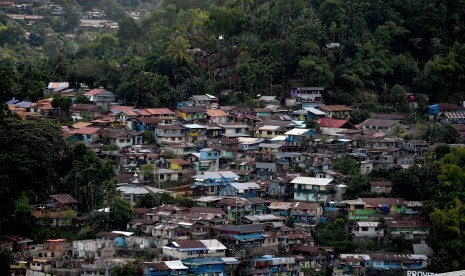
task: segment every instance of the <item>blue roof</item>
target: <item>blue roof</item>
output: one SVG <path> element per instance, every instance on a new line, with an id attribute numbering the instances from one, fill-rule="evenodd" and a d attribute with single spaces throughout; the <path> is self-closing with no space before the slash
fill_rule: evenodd
<path id="1" fill-rule="evenodd" d="M 26 108 L 30 107 L 34 104 L 30 102 L 23 102 L 25 101 L 17 103 L 16 102 L 16 106 L 24 108 Z"/>
<path id="2" fill-rule="evenodd" d="M 14 104 L 20 102 L 19 100 L 13 99 L 11 100 L 6 102 L 7 106 L 8 105 Z"/>
<path id="3" fill-rule="evenodd" d="M 262 238 L 262 234 L 249 234 L 247 235 L 232 235 L 232 237 L 238 240 L 245 240 L 256 239 L 260 239 Z"/>

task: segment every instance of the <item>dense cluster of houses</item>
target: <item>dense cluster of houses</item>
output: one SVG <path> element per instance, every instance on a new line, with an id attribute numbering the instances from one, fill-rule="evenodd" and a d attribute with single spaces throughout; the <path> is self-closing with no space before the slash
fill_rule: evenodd
<path id="1" fill-rule="evenodd" d="M 357 125 L 349 123 L 351 108 L 343 105 L 324 105 L 321 87 L 295 87 L 282 107 L 274 96 L 263 96 L 257 100 L 263 107 L 257 108 L 221 106 L 217 97 L 210 95 L 194 95 L 186 102 L 178 103 L 174 111 L 167 108 L 139 108 L 117 104 L 114 93 L 102 88 L 84 91 L 83 95 L 88 98 L 90 104 L 74 104 L 67 112 L 52 106 L 50 98 L 33 103 L 13 99 L 6 104 L 21 116 L 62 117 L 64 111 L 72 123 L 62 128 L 65 139 L 71 146 L 83 144 L 101 157 L 114 159 L 119 167 L 117 191 L 134 206 L 147 194 L 158 195 L 169 193 L 192 197 L 195 207 L 185 207 L 166 204 L 152 208 L 134 207 L 134 218 L 127 223 L 127 229 L 98 233 L 95 239 L 70 242 L 60 239 L 34 245 L 32 240 L 15 236 L 4 237 L 4 244 L 29 263 L 29 269 L 42 272 L 71 273 L 78 275 L 108 275 L 117 266 L 134 260 L 116 256 L 119 251 L 144 252 L 153 256 L 152 261 L 140 263 L 139 269 L 146 275 L 289 275 L 301 275 L 307 271 L 324 271 L 335 275 L 358 275 L 371 272 L 412 270 L 425 271 L 432 253 L 426 242 L 431 227 L 421 214 L 422 202 L 389 197 L 392 187 L 391 181 L 372 181 L 367 192 L 374 196 L 345 200 L 347 176 L 332 168 L 332 162 L 346 155 L 356 160 L 362 174 L 368 174 L 374 170 L 403 170 L 411 166 L 422 165 L 424 150 L 432 148 L 428 142 L 419 140 L 404 140 L 395 128 L 414 136 L 416 130 L 405 123 L 405 116 L 397 114 L 371 114 L 370 118 Z M 358 252 L 351 254 L 340 254 L 332 247 L 323 247 L 314 235 L 316 225 L 325 223 L 341 214 L 345 214 L 348 232 L 355 243 L 366 244 L 397 236 L 412 241 L 415 250 L 407 254 Z M 51 195 L 33 213 L 38 225 L 60 227 L 83 223 L 86 219 L 77 209 L 77 201 L 70 195 Z M 452 122 L 464 137 L 464 120 L 459 119 L 465 107 L 439 104 L 443 108 L 435 117 Z M 71 97 L 75 102 L 75 93 L 66 83 L 56 84 L 51 83 L 48 92 Z M 152 181 L 140 169 L 143 164 L 153 164 Z M 307 128 L 308 121 L 317 122 L 319 129 Z"/>

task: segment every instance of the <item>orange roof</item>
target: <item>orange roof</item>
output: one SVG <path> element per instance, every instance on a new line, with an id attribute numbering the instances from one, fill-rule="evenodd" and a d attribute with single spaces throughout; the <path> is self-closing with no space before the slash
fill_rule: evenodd
<path id="1" fill-rule="evenodd" d="M 111 110 L 122 111 L 127 110 L 131 110 L 135 108 L 134 106 L 126 106 L 119 105 L 111 107 Z"/>
<path id="2" fill-rule="evenodd" d="M 213 117 L 223 117 L 227 116 L 227 113 L 224 111 L 220 109 L 208 109 L 206 112 L 208 116 Z"/>
<path id="3" fill-rule="evenodd" d="M 155 115 L 174 115 L 174 112 L 167 108 L 149 108 L 151 109 L 146 109 L 150 114 Z"/>
<path id="4" fill-rule="evenodd" d="M 105 89 L 93 89 L 89 91 L 83 94 L 85 95 L 89 95 L 89 96 L 93 95 L 97 95 L 100 94 L 100 93 L 105 91 Z"/>
<path id="5" fill-rule="evenodd" d="M 72 127 L 76 129 L 78 129 L 91 126 L 92 124 L 93 123 L 85 122 L 79 122 L 72 125 Z"/>
<path id="6" fill-rule="evenodd" d="M 101 130 L 100 128 L 92 127 L 82 127 L 84 128 L 76 129 L 69 132 L 72 133 L 85 135 L 89 135 L 94 134 L 100 131 Z"/>
<path id="7" fill-rule="evenodd" d="M 320 106 L 319 108 L 324 111 L 351 111 L 352 109 L 344 105 L 327 105 L 325 106 Z"/>
<path id="8" fill-rule="evenodd" d="M 171 163 L 182 165 L 191 165 L 193 164 L 185 160 L 181 159 L 167 159 L 167 161 L 169 161 Z"/>

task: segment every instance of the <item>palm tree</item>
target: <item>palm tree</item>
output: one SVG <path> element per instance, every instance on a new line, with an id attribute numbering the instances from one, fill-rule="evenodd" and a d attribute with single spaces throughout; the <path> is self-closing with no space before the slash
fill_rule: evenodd
<path id="1" fill-rule="evenodd" d="M 172 58 L 181 63 L 184 62 L 189 63 L 193 61 L 193 59 L 190 54 L 190 50 L 191 46 L 188 41 L 183 37 L 181 36 L 177 36 L 172 43 L 167 49 L 167 51 L 172 57 Z"/>

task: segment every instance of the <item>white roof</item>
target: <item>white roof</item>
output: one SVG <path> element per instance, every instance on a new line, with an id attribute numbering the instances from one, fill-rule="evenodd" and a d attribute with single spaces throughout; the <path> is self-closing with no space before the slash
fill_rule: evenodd
<path id="1" fill-rule="evenodd" d="M 275 137 L 269 140 L 273 141 L 284 141 L 286 138 L 286 136 L 282 135 L 280 135 Z"/>
<path id="2" fill-rule="evenodd" d="M 332 136 L 344 136 L 344 134 L 340 134 L 339 132 L 345 131 L 348 129 L 339 128 L 321 127 L 321 130 L 322 134 L 326 134 Z"/>
<path id="3" fill-rule="evenodd" d="M 208 240 L 200 240 L 208 249 L 209 250 L 226 250 L 227 248 L 220 242 L 216 239 L 212 239 Z"/>
<path id="4" fill-rule="evenodd" d="M 258 146 L 258 147 L 265 148 L 273 148 L 277 149 L 283 146 L 279 144 L 264 143 L 260 143 Z"/>
<path id="5" fill-rule="evenodd" d="M 122 185 L 118 185 L 116 189 L 120 192 L 121 192 L 125 194 L 129 194 L 142 195 L 150 193 L 154 193 L 156 194 L 166 192 L 166 190 L 154 188 L 154 187 L 147 186 L 143 186 L 128 184 L 124 184 Z"/>
<path id="6" fill-rule="evenodd" d="M 355 223 L 360 227 L 378 227 L 379 223 L 380 222 L 374 222 L 364 221 L 360 221 Z"/>
<path id="7" fill-rule="evenodd" d="M 261 127 L 260 126 L 259 130 L 277 130 L 281 128 L 281 126 L 265 125 Z"/>
<path id="8" fill-rule="evenodd" d="M 305 107 L 302 109 L 306 110 L 311 113 L 317 115 L 326 115 L 326 113 L 313 107 Z"/>
<path id="9" fill-rule="evenodd" d="M 232 257 L 225 257 L 221 258 L 222 261 L 226 263 L 239 263 L 239 262 L 236 258 Z"/>
<path id="10" fill-rule="evenodd" d="M 120 231 L 112 231 L 112 233 L 121 234 L 127 236 L 131 236 L 135 233 L 134 232 Z"/>
<path id="11" fill-rule="evenodd" d="M 195 175 L 194 177 L 196 180 L 213 179 L 230 178 L 235 179 L 239 179 L 239 176 L 233 172 L 231 171 L 221 171 L 217 172 L 207 171 L 200 174 Z"/>
<path id="12" fill-rule="evenodd" d="M 270 214 L 265 214 L 261 215 L 254 215 L 244 216 L 244 218 L 245 218 L 252 221 L 258 221 L 260 222 L 269 221 L 284 220 L 284 218 Z"/>
<path id="13" fill-rule="evenodd" d="M 302 135 L 308 132 L 310 129 L 299 128 L 295 128 L 285 133 L 287 135 Z"/>
<path id="14" fill-rule="evenodd" d="M 174 261 L 165 261 L 166 266 L 168 266 L 168 268 L 177 270 L 182 269 L 186 269 L 187 271 L 188 267 L 184 266 L 180 260 L 176 260 Z"/>
<path id="15" fill-rule="evenodd" d="M 208 127 L 198 124 L 188 124 L 184 125 L 184 127 L 194 129 L 199 129 L 206 128 Z"/>
<path id="16" fill-rule="evenodd" d="M 342 259 L 349 258 L 354 258 L 367 260 L 371 260 L 370 256 L 365 254 L 340 254 L 340 258 Z"/>
<path id="17" fill-rule="evenodd" d="M 332 179 L 323 178 L 305 177 L 296 177 L 290 182 L 293 184 L 307 184 L 323 186 L 328 185 L 334 180 Z"/>
<path id="18" fill-rule="evenodd" d="M 237 190 L 241 190 L 256 189 L 261 189 L 261 185 L 260 187 L 257 183 L 253 182 L 237 183 L 236 182 L 234 183 L 229 184 Z"/>

